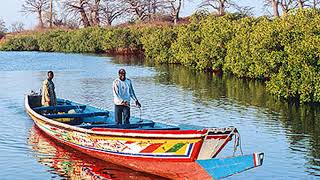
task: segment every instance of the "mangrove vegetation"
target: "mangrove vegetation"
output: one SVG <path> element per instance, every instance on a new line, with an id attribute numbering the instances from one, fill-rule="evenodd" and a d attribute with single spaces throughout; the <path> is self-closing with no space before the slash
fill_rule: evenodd
<path id="1" fill-rule="evenodd" d="M 172 63 L 190 66 L 199 70 L 220 71 L 230 73 L 238 77 L 265 80 L 269 92 L 279 97 L 299 100 L 303 102 L 320 102 L 320 76 L 319 72 L 320 64 L 320 15 L 318 11 L 312 10 L 303 10 L 280 18 L 272 19 L 265 17 L 254 18 L 250 17 L 244 17 L 238 14 L 230 14 L 219 17 L 201 13 L 193 15 L 190 19 L 190 23 L 177 26 L 148 26 L 114 27 L 107 28 L 93 27 L 74 30 L 53 30 L 8 38 L 1 46 L 1 50 L 12 51 L 33 51 L 95 53 L 103 52 L 128 54 L 135 53 L 144 53 L 147 59 L 156 63 Z"/>

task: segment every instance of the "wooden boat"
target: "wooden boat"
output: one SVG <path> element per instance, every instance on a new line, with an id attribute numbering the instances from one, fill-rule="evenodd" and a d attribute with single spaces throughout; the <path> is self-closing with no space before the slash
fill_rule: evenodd
<path id="1" fill-rule="evenodd" d="M 36 94 L 31 94 L 25 96 L 25 107 L 27 112 L 42 131 L 50 137 L 55 140 L 89 155 L 109 162 L 127 167 L 137 171 L 145 172 L 172 179 L 218 179 L 262 165 L 264 153 L 253 153 L 249 155 L 234 156 L 225 158 L 217 158 L 218 154 L 232 138 L 238 135 L 237 129 L 233 127 L 221 128 L 196 128 L 185 126 L 174 126 L 151 121 L 134 117 L 130 118 L 130 124 L 118 125 L 114 124 L 114 117 L 112 112 L 91 106 L 81 104 L 67 100 L 62 99 L 58 99 L 57 106 L 45 107 L 41 106 L 41 96 Z"/>

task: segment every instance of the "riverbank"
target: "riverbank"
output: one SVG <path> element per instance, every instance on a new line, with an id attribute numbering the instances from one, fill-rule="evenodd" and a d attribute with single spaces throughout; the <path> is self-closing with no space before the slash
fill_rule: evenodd
<path id="1" fill-rule="evenodd" d="M 265 81 L 269 93 L 281 98 L 297 100 L 303 103 L 308 102 L 320 102 L 320 26 L 320 12 L 312 10 L 297 12 L 278 19 L 270 19 L 266 17 L 245 17 L 235 14 L 229 14 L 221 17 L 217 17 L 205 14 L 198 14 L 191 16 L 189 24 L 174 26 L 167 25 L 157 26 L 143 26 L 100 28 L 88 28 L 73 30 L 55 30 L 25 35 L 19 35 L 7 38 L 0 48 L 6 51 L 35 51 L 58 52 L 97 53 L 127 54 L 142 54 L 150 61 L 157 63 L 180 64 L 192 67 L 202 71 L 221 71 L 232 74 L 240 78 L 259 79 Z"/>

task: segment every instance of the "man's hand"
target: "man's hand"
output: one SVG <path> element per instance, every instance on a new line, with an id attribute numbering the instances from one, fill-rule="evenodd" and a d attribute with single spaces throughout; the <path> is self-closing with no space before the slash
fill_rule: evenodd
<path id="1" fill-rule="evenodd" d="M 135 102 L 137 107 L 140 108 L 141 106 L 141 105 L 137 99 Z"/>
<path id="2" fill-rule="evenodd" d="M 128 102 L 127 101 L 123 101 L 121 104 L 121 105 L 126 106 L 128 106 Z"/>

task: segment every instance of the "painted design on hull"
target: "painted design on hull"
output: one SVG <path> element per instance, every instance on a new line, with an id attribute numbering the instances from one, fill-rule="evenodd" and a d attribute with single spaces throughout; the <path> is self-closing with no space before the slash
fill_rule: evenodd
<path id="1" fill-rule="evenodd" d="M 68 131 L 60 128 L 56 128 L 40 121 L 36 121 L 37 126 L 50 135 L 56 138 L 82 147 L 83 148 L 95 150 L 102 151 L 109 153 L 113 153 L 125 156 L 127 155 L 130 156 L 151 157 L 156 158 L 191 158 L 192 152 L 194 149 L 195 144 L 202 142 L 202 139 L 153 139 L 131 138 L 108 136 L 104 136 L 94 135 L 73 131 Z"/>

